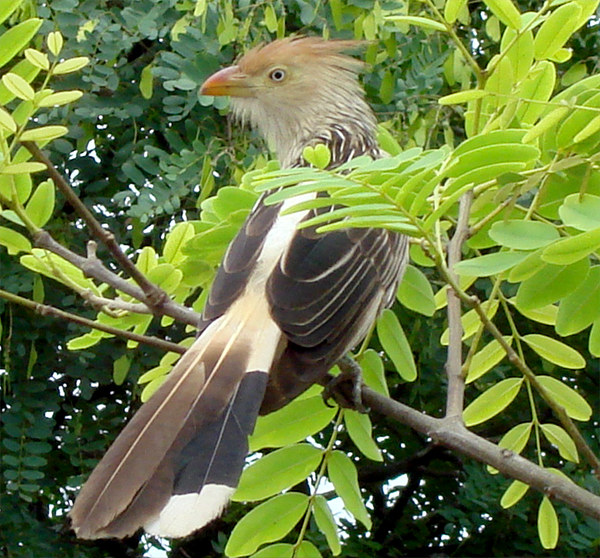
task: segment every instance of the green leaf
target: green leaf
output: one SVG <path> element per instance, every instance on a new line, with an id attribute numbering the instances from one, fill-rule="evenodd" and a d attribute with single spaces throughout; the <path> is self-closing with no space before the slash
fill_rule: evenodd
<path id="1" fill-rule="evenodd" d="M 543 134 L 548 132 L 562 121 L 564 117 L 570 113 L 572 109 L 566 107 L 559 107 L 547 114 L 523 136 L 523 143 L 530 143 Z"/>
<path id="2" fill-rule="evenodd" d="M 526 81 L 533 72 L 531 67 L 533 62 L 533 34 L 531 30 L 518 29 L 518 31 L 510 28 L 506 28 L 501 40 L 500 51 L 510 60 L 513 71 L 516 84 L 521 80 L 521 85 L 517 90 L 517 97 L 525 97 L 522 79 Z M 539 75 L 534 77 L 537 81 Z"/>
<path id="3" fill-rule="evenodd" d="M 541 430 L 548 441 L 553 445 L 557 447 L 561 456 L 566 459 L 575 463 L 579 463 L 579 459 L 577 449 L 575 443 L 568 433 L 560 426 L 553 424 L 541 424 Z"/>
<path id="4" fill-rule="evenodd" d="M 327 407 L 320 396 L 303 399 L 296 399 L 278 411 L 259 417 L 254 432 L 249 439 L 250 452 L 266 447 L 280 447 L 298 442 L 318 432 L 330 423 L 336 412 L 335 408 Z"/>
<path id="5" fill-rule="evenodd" d="M 45 107 L 62 106 L 73 102 L 79 99 L 83 96 L 83 92 L 78 90 L 70 90 L 50 94 L 39 101 L 38 105 L 41 107 Z"/>
<path id="6" fill-rule="evenodd" d="M 0 68 L 9 62 L 19 52 L 28 44 L 37 32 L 42 24 L 43 19 L 33 18 L 24 21 L 5 31 L 0 37 Z"/>
<path id="7" fill-rule="evenodd" d="M 573 143 L 579 143 L 584 141 L 590 137 L 600 130 L 600 114 L 590 120 L 588 124 L 583 127 L 573 138 Z"/>
<path id="8" fill-rule="evenodd" d="M 550 58 L 564 45 L 579 26 L 579 22 L 582 11 L 581 6 L 576 2 L 569 2 L 555 9 L 538 30 L 534 42 L 534 57 L 539 60 Z"/>
<path id="9" fill-rule="evenodd" d="M 55 189 L 53 181 L 50 179 L 39 184 L 26 205 L 26 212 L 30 220 L 38 227 L 43 227 L 49 220 L 54 210 L 55 204 Z"/>
<path id="10" fill-rule="evenodd" d="M 556 68 L 554 64 L 546 60 L 538 61 L 533 68 L 530 69 L 531 63 L 533 59 L 533 38 L 530 30 L 527 35 L 530 39 L 527 54 L 523 53 L 519 53 L 523 58 L 527 57 L 523 64 L 527 66 L 528 74 L 521 76 L 523 78 L 515 94 L 519 97 L 526 100 L 519 108 L 516 113 L 516 118 L 523 124 L 534 124 L 545 110 L 545 103 L 550 99 L 556 83 Z M 520 59 L 516 55 L 514 59 L 516 63 L 519 63 Z M 523 43 L 522 36 L 516 41 Z M 537 102 L 527 102 L 527 100 L 535 101 Z M 525 46 L 521 43 L 521 47 Z"/>
<path id="11" fill-rule="evenodd" d="M 510 0 L 485 0 L 485 4 L 489 7 L 493 14 L 506 26 L 516 30 L 519 30 L 521 26 L 521 15 L 519 11 Z"/>
<path id="12" fill-rule="evenodd" d="M 29 453 L 39 455 L 48 453 L 52 451 L 52 447 L 49 443 L 42 441 L 29 441 L 24 444 L 25 450 Z"/>
<path id="13" fill-rule="evenodd" d="M 0 173 L 5 174 L 16 175 L 29 173 L 40 172 L 46 169 L 46 165 L 42 163 L 34 162 L 24 162 L 22 163 L 18 163 L 10 164 L 1 169 Z"/>
<path id="14" fill-rule="evenodd" d="M 130 368 L 131 364 L 130 358 L 125 354 L 118 359 L 113 362 L 113 380 L 116 385 L 122 385 L 126 378 Z"/>
<path id="15" fill-rule="evenodd" d="M 69 340 L 67 343 L 67 348 L 71 351 L 75 351 L 89 348 L 99 343 L 103 337 L 92 333 L 87 333 Z"/>
<path id="16" fill-rule="evenodd" d="M 597 358 L 600 357 L 600 319 L 597 319 L 592 326 L 590 333 L 589 340 L 589 350 L 592 355 Z"/>
<path id="17" fill-rule="evenodd" d="M 500 221 L 493 224 L 489 232 L 489 236 L 500 245 L 510 248 L 520 250 L 533 250 L 545 246 L 561 238 L 555 226 L 546 223 L 534 221 L 514 220 Z"/>
<path id="18" fill-rule="evenodd" d="M 436 310 L 433 291 L 430 283 L 426 276 L 418 269 L 412 265 L 408 265 L 403 278 L 398 288 L 397 297 L 400 302 L 406 307 L 427 316 L 432 316 Z"/>
<path id="19" fill-rule="evenodd" d="M 61 75 L 74 72 L 79 70 L 86 66 L 89 62 L 89 58 L 85 57 L 77 57 L 66 60 L 58 64 L 54 67 L 52 71 L 53 75 Z"/>
<path id="20" fill-rule="evenodd" d="M 518 308 L 519 312 L 526 317 L 534 321 L 548 325 L 555 325 L 557 320 L 558 308 L 556 305 L 550 305 L 543 307 L 529 310 L 529 309 Z M 514 303 L 514 298 L 510 301 Z"/>
<path id="21" fill-rule="evenodd" d="M 322 455 L 322 450 L 307 443 L 303 443 L 282 448 L 266 455 L 254 462 L 244 470 L 237 489 L 231 500 L 236 501 L 252 501 L 261 500 L 279 493 L 305 480 L 319 465 Z M 265 479 L 270 479 L 266 483 Z"/>
<path id="22" fill-rule="evenodd" d="M 148 279 L 168 293 L 173 293 L 180 283 L 183 275 L 181 271 L 168 263 L 164 263 L 156 265 L 147 274 Z"/>
<path id="23" fill-rule="evenodd" d="M 327 465 L 329 479 L 333 484 L 337 493 L 342 499 L 349 512 L 369 530 L 372 525 L 368 512 L 364 504 L 358 483 L 358 479 L 356 467 L 346 454 L 338 450 L 334 450 L 330 456 Z"/>
<path id="24" fill-rule="evenodd" d="M 372 349 L 367 349 L 357 360 L 358 364 L 361 366 L 363 378 L 367 386 L 384 395 L 389 397 L 389 390 L 386 382 L 384 364 L 379 354 Z"/>
<path id="25" fill-rule="evenodd" d="M 90 290 L 95 294 L 100 296 L 100 292 L 92 280 L 84 276 L 84 273 L 77 267 L 59 256 L 41 249 L 34 248 L 31 255 L 25 255 L 20 257 L 20 263 L 27 268 L 70 286 L 74 283 L 79 287 Z"/>
<path id="26" fill-rule="evenodd" d="M 182 251 L 183 246 L 195 235 L 193 224 L 186 222 L 181 222 L 176 225 L 167 235 L 163 249 L 163 256 L 166 262 L 175 265 L 181 262 L 185 257 Z"/>
<path id="27" fill-rule="evenodd" d="M 396 315 L 389 309 L 385 309 L 377 322 L 377 332 L 379 340 L 387 355 L 392 361 L 397 371 L 405 381 L 414 381 L 417 376 L 416 367 L 410 346 Z"/>
<path id="28" fill-rule="evenodd" d="M 43 70 L 48 70 L 50 66 L 48 58 L 46 54 L 34 49 L 27 48 L 24 53 L 27 60 L 32 64 Z"/>
<path id="29" fill-rule="evenodd" d="M 539 151 L 536 147 L 521 143 L 493 143 L 481 144 L 470 139 L 465 141 L 454 153 L 450 163 L 443 175 L 457 179 L 453 182 L 452 191 L 460 185 L 472 182 L 477 183 L 488 180 L 502 173 L 514 168 L 516 173 L 520 169 L 525 168 L 526 164 L 536 159 L 539 155 Z M 495 134 L 491 132 L 492 139 L 503 140 L 506 136 L 502 134 Z M 476 178 L 480 175 L 487 178 Z"/>
<path id="30" fill-rule="evenodd" d="M 546 549 L 555 549 L 559 535 L 559 526 L 557 514 L 551 502 L 547 496 L 544 496 L 539 508 L 537 521 L 538 533 L 542 546 Z"/>
<path id="31" fill-rule="evenodd" d="M 441 105 L 452 105 L 464 103 L 476 100 L 490 95 L 490 92 L 476 89 L 477 90 L 470 90 L 462 91 L 444 96 L 438 99 L 438 103 Z"/>
<path id="32" fill-rule="evenodd" d="M 318 145 L 305 147 L 303 151 L 303 158 L 311 165 L 319 169 L 323 169 L 327 168 L 331 160 L 331 154 L 329 148 L 323 144 L 316 144 Z"/>
<path id="33" fill-rule="evenodd" d="M 600 248 L 600 227 L 556 242 L 546 247 L 542 253 L 542 260 L 552 264 L 567 265 L 578 261 L 586 257 L 593 252 Z"/>
<path id="34" fill-rule="evenodd" d="M 568 415 L 575 420 L 584 421 L 589 420 L 592 415 L 592 410 L 590 406 L 584 398 L 572 388 L 568 386 L 564 383 L 550 376 L 541 375 L 536 377 L 538 382 L 546 389 L 555 402 L 563 407 Z"/>
<path id="35" fill-rule="evenodd" d="M 369 415 L 360 413 L 352 410 L 346 409 L 344 412 L 344 420 L 348 434 L 363 455 L 372 460 L 382 462 L 383 458 L 379 449 L 372 436 L 372 424 Z"/>
<path id="36" fill-rule="evenodd" d="M 21 252 L 25 252 L 30 253 L 32 250 L 32 246 L 29 240 L 18 232 L 8 228 L 0 226 L 0 244 L 6 247 L 10 255 L 15 255 Z"/>
<path id="37" fill-rule="evenodd" d="M 469 311 L 461 317 L 461 322 L 463 330 L 462 340 L 465 340 L 471 337 L 479 330 L 482 325 L 479 315 L 475 309 Z M 499 307 L 499 303 L 496 299 L 492 301 L 484 301 L 481 305 L 487 317 L 492 320 L 496 313 Z M 447 346 L 449 343 L 449 329 L 447 328 L 442 335 L 440 340 L 441 344 Z"/>
<path id="38" fill-rule="evenodd" d="M 425 29 L 439 31 L 444 32 L 448 32 L 445 26 L 437 21 L 422 17 L 414 16 L 386 16 L 385 19 L 393 22 L 397 24 L 408 24 L 416 26 Z"/>
<path id="39" fill-rule="evenodd" d="M 141 72 L 140 79 L 139 88 L 143 98 L 147 100 L 151 99 L 153 94 L 153 75 L 152 73 L 153 63 L 150 63 L 143 68 Z"/>
<path id="40" fill-rule="evenodd" d="M 547 264 L 520 285 L 515 300 L 517 308 L 522 308 L 526 310 L 543 307 L 553 303 L 565 297 L 576 290 L 588 274 L 589 263 L 586 258 L 572 264 L 563 266 Z"/>
<path id="41" fill-rule="evenodd" d="M 477 277 L 486 277 L 504 272 L 512 268 L 527 258 L 528 252 L 498 252 L 462 261 L 454 266 L 454 270 L 461 275 Z"/>
<path id="42" fill-rule="evenodd" d="M 444 5 L 444 18 L 448 23 L 453 24 L 458 19 L 459 13 L 463 10 L 467 3 L 467 0 L 448 0 Z"/>
<path id="43" fill-rule="evenodd" d="M 341 553 L 341 547 L 339 535 L 335 520 L 327 501 L 323 496 L 317 495 L 314 501 L 314 506 L 312 510 L 317 526 L 321 532 L 325 535 L 328 545 L 333 555 L 336 556 Z"/>
<path id="44" fill-rule="evenodd" d="M 49 49 L 53 55 L 58 56 L 62 49 L 64 42 L 62 35 L 59 31 L 53 31 L 48 34 L 47 40 L 47 44 Z"/>
<path id="45" fill-rule="evenodd" d="M 508 378 L 501 381 L 490 388 L 480 395 L 472 402 L 468 405 L 463 414 L 464 423 L 468 426 L 473 426 L 484 422 L 495 416 L 504 410 L 514 399 L 518 393 L 523 382 L 523 378 Z"/>
<path id="46" fill-rule="evenodd" d="M 225 553 L 232 558 L 250 555 L 255 552 L 263 544 L 281 539 L 289 533 L 303 516 L 308 506 L 308 495 L 291 492 L 276 496 L 253 509 L 239 521 L 232 532 L 225 549 Z"/>
<path id="47" fill-rule="evenodd" d="M 16 74 L 10 72 L 2 76 L 2 82 L 7 89 L 10 92 L 17 97 L 23 100 L 32 101 L 35 96 L 35 92 L 26 80 Z"/>
<path id="48" fill-rule="evenodd" d="M 584 358 L 579 352 L 565 344 L 555 339 L 539 334 L 529 334 L 522 337 L 522 340 L 540 356 L 546 360 L 564 368 L 571 369 L 580 369 L 585 367 L 586 363 Z"/>
<path id="49" fill-rule="evenodd" d="M 600 227 L 600 197 L 595 195 L 587 194 L 572 194 L 566 197 L 559 209 L 559 214 L 565 225 L 575 228 L 582 231 L 590 231 Z"/>
<path id="50" fill-rule="evenodd" d="M 533 425 L 532 421 L 527 423 L 522 423 L 515 426 L 503 435 L 498 444 L 502 448 L 508 449 L 517 454 L 521 453 L 529 440 Z"/>
<path id="51" fill-rule="evenodd" d="M 300 544 L 294 558 L 322 558 L 322 555 L 316 547 L 308 540 L 303 540 Z"/>
<path id="52" fill-rule="evenodd" d="M 271 545 L 264 547 L 259 551 L 253 554 L 251 558 L 292 558 L 294 547 L 293 545 L 286 543 L 280 543 Z"/>
<path id="53" fill-rule="evenodd" d="M 22 4 L 23 0 L 4 0 L 0 5 L 0 24 L 2 23 Z"/>
<path id="54" fill-rule="evenodd" d="M 580 332 L 589 326 L 600 317 L 600 266 L 593 266 L 584 281 L 575 291 L 563 299 L 560 303 L 556 320 L 556 331 L 560 336 L 565 336 Z"/>
<path id="55" fill-rule="evenodd" d="M 474 354 L 471 360 L 466 379 L 467 384 L 472 382 L 478 379 L 494 367 L 506 357 L 506 353 L 498 341 L 494 339 L 484 347 Z M 509 345 L 512 344 L 512 336 L 502 336 Z"/>
<path id="56" fill-rule="evenodd" d="M 46 126 L 27 130 L 22 133 L 20 139 L 23 141 L 50 141 L 67 134 L 69 129 L 64 126 Z"/>
<path id="57" fill-rule="evenodd" d="M 11 133 L 15 133 L 17 129 L 17 125 L 12 116 L 12 115 L 2 108 L 0 108 L 0 129 L 3 129 Z"/>
<path id="58" fill-rule="evenodd" d="M 501 506 L 505 509 L 509 508 L 518 503 L 527 492 L 530 486 L 518 480 L 514 480 L 509 486 L 503 495 L 500 501 Z"/>

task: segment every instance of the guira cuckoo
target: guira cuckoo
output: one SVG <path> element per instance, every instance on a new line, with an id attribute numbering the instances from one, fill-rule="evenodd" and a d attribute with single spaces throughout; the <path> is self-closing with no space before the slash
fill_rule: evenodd
<path id="1" fill-rule="evenodd" d="M 380 311 L 392 303 L 407 257 L 407 238 L 390 231 L 372 228 L 348 229 L 318 235 L 314 228 L 297 229 L 299 224 L 314 213 L 305 211 L 282 215 L 282 211 L 298 201 L 298 197 L 276 205 L 265 205 L 261 197 L 223 257 L 204 309 L 197 339 L 173 369 L 157 392 L 140 408 L 109 449 L 83 487 L 70 514 L 76 534 L 82 538 L 125 537 L 143 527 L 147 532 L 166 537 L 184 537 L 219 516 L 233 494 L 242 470 L 257 415 L 277 410 L 322 378 L 337 361 L 364 338 Z M 304 166 L 303 148 L 323 143 L 331 150 L 331 169 L 359 155 L 382 156 L 376 140 L 376 118 L 367 103 L 357 77 L 364 64 L 343 52 L 358 46 L 354 41 L 328 41 L 313 37 L 286 38 L 252 49 L 235 64 L 210 76 L 200 88 L 203 95 L 230 96 L 233 115 L 258 130 L 275 152 L 283 167 Z"/>

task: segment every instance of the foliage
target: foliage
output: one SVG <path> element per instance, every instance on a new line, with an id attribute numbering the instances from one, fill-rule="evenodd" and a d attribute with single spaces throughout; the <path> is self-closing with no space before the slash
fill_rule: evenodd
<path id="1" fill-rule="evenodd" d="M 58 0 L 47 2 L 7 0 L 0 7 L 0 225 L 2 384 L 2 476 L 0 542 L 3 556 L 139 556 L 162 542 L 137 537 L 125 542 L 76 543 L 65 517 L 77 488 L 132 412 L 140 382 L 147 399 L 178 357 L 114 338 L 117 331 L 159 336 L 186 345 L 194 336 L 170 314 L 154 321 L 149 314 L 130 312 L 132 280 L 111 285 L 81 267 L 68 252 L 50 252 L 44 231 L 77 254 L 86 252 L 82 218 L 22 142 L 45 146 L 53 163 L 70 181 L 81 199 L 113 233 L 136 268 L 178 303 L 200 310 L 216 265 L 260 192 L 271 191 L 270 202 L 311 190 L 331 195 L 292 209 L 336 204 L 312 221 L 324 230 L 378 225 L 412 236 L 412 262 L 394 307 L 380 318 L 374 336 L 355 353 L 369 387 L 433 416 L 444 414 L 443 371 L 451 331 L 444 312 L 449 285 L 461 298 L 467 401 L 463 419 L 483 436 L 597 493 L 599 488 L 577 434 L 598 452 L 598 365 L 600 354 L 600 169 L 600 89 L 597 20 L 587 23 L 599 4 L 594 0 L 546 3 L 537 9 L 501 0 L 471 6 L 461 0 L 415 5 L 357 0 L 263 2 L 214 2 Z M 288 406 L 260 420 L 249 444 L 254 454 L 227 517 L 193 539 L 172 544 L 171 555 L 287 556 L 526 555 L 594 555 L 598 524 L 512 480 L 448 452 L 386 418 L 326 407 L 316 386 Z M 226 102 L 197 97 L 198 84 L 250 44 L 297 31 L 372 40 L 365 53 L 372 69 L 364 79 L 369 100 L 381 116 L 380 143 L 392 156 L 377 162 L 357 158 L 338 172 L 325 171 L 328 155 L 321 145 L 304 153 L 312 168 L 280 171 L 253 136 L 231 136 L 224 117 Z M 29 314 L 11 294 L 89 317 L 102 331 Z M 468 212 L 469 237 L 461 263 L 449 266 L 445 250 L 458 223 L 460 203 Z M 101 245 L 96 254 L 114 272 L 114 255 Z"/>

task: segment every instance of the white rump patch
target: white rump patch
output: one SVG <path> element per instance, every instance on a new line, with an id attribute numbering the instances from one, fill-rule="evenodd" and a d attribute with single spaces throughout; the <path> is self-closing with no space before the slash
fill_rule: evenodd
<path id="1" fill-rule="evenodd" d="M 153 535 L 169 538 L 177 538 L 186 536 L 199 529 L 220 515 L 230 500 L 236 489 L 225 485 L 209 484 L 203 487 L 200 493 L 173 495 L 158 516 L 144 525 L 145 531 Z"/>

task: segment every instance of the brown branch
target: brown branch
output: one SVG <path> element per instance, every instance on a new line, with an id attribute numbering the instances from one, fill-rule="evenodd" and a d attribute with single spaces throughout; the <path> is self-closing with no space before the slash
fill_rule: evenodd
<path id="1" fill-rule="evenodd" d="M 156 337 L 143 335 L 138 334 L 97 322 L 88 319 L 59 309 L 52 306 L 38 303 L 0 289 L 0 298 L 1 298 L 28 308 L 43 316 L 51 316 L 62 319 L 85 326 L 147 345 L 156 347 L 166 351 L 182 354 L 188 349 L 179 345 Z"/>
<path id="2" fill-rule="evenodd" d="M 492 466 L 506 476 L 519 480 L 551 498 L 558 500 L 583 513 L 596 519 L 600 519 L 600 497 L 585 490 L 566 478 L 553 473 L 509 450 L 500 447 L 468 430 L 458 417 L 434 418 L 382 395 L 364 385 L 362 391 L 363 402 L 374 411 L 408 426 L 428 436 L 436 443 L 481 462 Z"/>
<path id="3" fill-rule="evenodd" d="M 76 194 L 67 181 L 34 142 L 25 141 L 21 144 L 31 153 L 34 159 L 47 166 L 47 171 L 57 187 L 87 225 L 92 235 L 103 242 L 124 271 L 132 278 L 141 289 L 144 294 L 143 299 L 137 298 L 152 308 L 160 308 L 169 298 L 165 292 L 147 279 L 135 266 L 121 249 L 112 232 L 105 229 L 98 221 Z"/>
<path id="4" fill-rule="evenodd" d="M 449 334 L 448 356 L 445 367 L 448 381 L 448 386 L 446 408 L 446 417 L 462 421 L 464 402 L 465 380 L 462 370 L 462 339 L 463 331 L 461 321 L 461 302 L 459 296 L 450 285 L 447 291 L 448 302 L 447 307 Z M 461 197 L 458 218 L 454 235 L 448 246 L 448 273 L 454 276 L 455 281 L 459 281 L 453 268 L 460 261 L 461 257 L 462 246 L 469 234 L 468 221 L 473 194 L 470 190 Z"/>
<path id="5" fill-rule="evenodd" d="M 139 287 L 109 270 L 95 255 L 91 255 L 88 249 L 88 256 L 84 257 L 70 250 L 58 242 L 45 230 L 41 230 L 34 237 L 35 245 L 56 254 L 82 270 L 86 276 L 107 284 L 117 290 L 145 304 L 147 299 L 144 293 Z M 151 313 L 158 316 L 166 315 L 184 324 L 195 326 L 199 323 L 200 317 L 198 313 L 167 298 L 160 307 L 148 307 Z"/>

